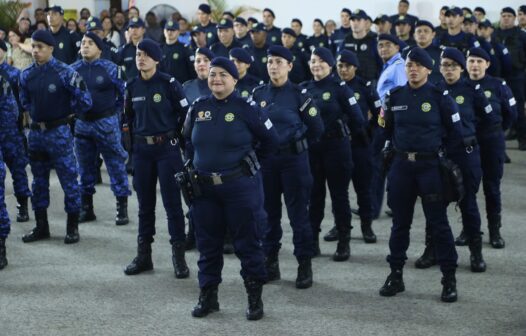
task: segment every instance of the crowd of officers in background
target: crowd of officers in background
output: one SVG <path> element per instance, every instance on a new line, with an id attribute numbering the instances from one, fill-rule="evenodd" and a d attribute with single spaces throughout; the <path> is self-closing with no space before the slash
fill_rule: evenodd
<path id="1" fill-rule="evenodd" d="M 216 66 L 236 76 L 236 93 L 272 115 L 272 105 L 285 109 L 287 97 L 298 96 L 303 105 L 292 108 L 316 117 L 319 110 L 326 127 L 323 135 L 294 137 L 294 154 L 309 153 L 304 163 L 314 178 L 305 191 L 284 182 L 281 190 L 267 180 L 278 172 L 263 164 L 264 190 L 274 196 L 264 198 L 270 229 L 263 241 L 267 281 L 280 279 L 279 264 L 281 202 L 271 204 L 284 193 L 294 235 L 295 252 L 298 262 L 297 288 L 309 288 L 312 284 L 311 258 L 320 254 L 319 239 L 325 204 L 325 182 L 329 187 L 335 224 L 324 237 L 325 241 L 339 241 L 333 259 L 340 262 L 350 258 L 351 212 L 358 216 L 365 243 L 377 242 L 371 223 L 381 215 L 386 176 L 393 190 L 400 190 L 403 178 L 409 184 L 408 166 L 395 160 L 389 176 L 383 163 L 394 152 L 394 157 L 415 163 L 429 158 L 426 151 L 403 150 L 403 140 L 394 141 L 399 125 L 409 122 L 398 116 L 401 111 L 414 111 L 410 100 L 418 101 L 421 112 L 434 111 L 436 100 L 441 117 L 450 120 L 443 125 L 453 140 L 462 116 L 464 145 L 468 154 L 475 152 L 479 160 L 461 156 L 456 162 L 464 172 L 478 171 L 480 176 L 465 178 L 466 197 L 460 202 L 464 227 L 454 244 L 470 246 L 472 271 L 480 273 L 487 269 L 481 253 L 480 218 L 475 198 L 481 179 L 484 190 L 490 242 L 495 249 L 506 245 L 500 233 L 501 221 L 500 183 L 505 155 L 503 132 L 508 131 L 508 139 L 517 139 L 519 150 L 526 151 L 526 123 L 524 113 L 526 78 L 526 6 L 502 8 L 498 22 L 489 21 L 483 8 L 441 7 L 439 27 L 409 14 L 409 1 L 400 0 L 397 15 L 380 14 L 374 19 L 361 9 L 341 9 L 339 28 L 333 20 L 314 19 L 312 36 L 302 34 L 303 21 L 295 17 L 286 29 L 273 26 L 276 16 L 272 9 L 264 8 L 261 21 L 224 12 L 219 22 L 212 22 L 210 5 L 201 3 L 197 11 L 198 22 L 193 26 L 178 12 L 160 23 L 152 11 L 143 16 L 135 6 L 125 12 L 112 8 L 95 17 L 86 9 L 80 10 L 80 20 L 64 20 L 64 10 L 58 6 L 35 10 L 34 19 L 21 15 L 16 28 L 0 30 L 0 72 L 2 87 L 2 112 L 17 116 L 1 119 L 0 144 L 4 160 L 12 174 L 18 206 L 17 221 L 29 221 L 28 198 L 32 200 L 37 226 L 23 238 L 24 243 L 48 238 L 49 170 L 54 166 L 66 195 L 64 208 L 68 214 L 66 244 L 79 242 L 78 223 L 95 220 L 93 197 L 103 156 L 117 203 L 116 225 L 128 224 L 127 198 L 131 193 L 125 173 L 135 171 L 134 186 L 139 198 L 139 224 L 138 255 L 124 272 L 130 276 L 153 268 L 150 245 L 155 233 L 155 186 L 158 177 L 169 224 L 175 273 L 179 279 L 190 276 L 183 252 L 196 246 L 191 210 L 186 234 L 180 196 L 173 198 L 169 191 L 178 189 L 171 177 L 184 168 L 179 148 L 167 156 L 173 163 L 152 168 L 147 160 L 165 160 L 166 153 L 152 153 L 146 145 L 170 142 L 185 146 L 180 134 L 152 135 L 157 124 L 137 125 L 141 99 L 138 94 L 152 89 L 137 79 L 148 72 L 151 59 L 159 72 L 154 102 L 164 104 L 164 93 L 172 98 L 178 115 L 185 115 L 191 105 L 210 94 L 209 64 L 216 58 Z M 454 271 L 457 259 L 444 210 L 435 204 L 441 197 L 423 191 L 433 178 L 414 173 L 417 179 L 414 196 L 421 195 L 426 215 L 426 249 L 415 265 L 423 269 L 439 263 L 443 273 L 442 301 L 451 302 L 457 298 Z M 388 200 L 387 215 L 394 216 L 389 258 L 391 273 L 379 293 L 387 297 L 404 290 L 402 273 L 414 200 L 403 198 L 407 191 Z M 289 91 L 274 92 L 264 85 L 275 81 L 278 58 L 291 64 L 286 81 L 292 85 Z M 5 211 L 0 214 L 0 269 L 7 265 L 5 241 L 9 232 L 9 219 Z M 35 78 L 47 75 L 45 90 L 54 95 L 64 83 L 65 94 L 54 100 L 39 93 Z M 337 132 L 327 125 L 327 116 L 340 108 L 345 115 Z M 358 197 L 358 209 L 350 209 L 347 188 L 351 180 Z M 200 298 L 200 315 L 216 310 L 216 302 L 208 303 Z M 31 193 L 24 169 L 30 162 L 34 179 Z M 262 315 L 261 290 L 253 305 L 259 319 Z M 73 135 L 61 127 L 71 124 L 71 112 L 77 113 Z M 346 148 L 326 140 L 352 137 Z M 225 253 L 234 251 L 227 231 L 224 248 Z M 421 78 L 435 85 L 417 92 Z M 309 132 L 318 125 L 307 119 L 302 120 Z M 316 137 L 325 139 L 323 146 L 310 147 Z M 231 59 L 237 70 L 232 71 L 222 57 Z M 306 214 L 293 203 L 310 205 Z M 422 145 L 431 140 L 432 135 L 422 134 Z M 22 130 L 31 128 L 28 145 Z M 310 222 L 308 234 L 302 230 L 302 222 Z M 332 101 L 333 97 L 347 101 L 349 106 Z M 465 112 L 477 122 L 464 122 Z M 52 55 L 46 56 L 46 46 L 52 46 Z M 206 121 L 208 111 L 196 117 Z M 173 122 L 182 127 L 183 116 Z M 29 145 L 29 157 L 13 153 L 24 153 Z M 67 146 L 74 136 L 76 146 Z M 57 72 L 56 83 L 49 74 Z M 495 140 L 484 136 L 497 133 Z M 462 106 L 471 104 L 468 114 Z M 302 199 L 287 200 L 293 194 Z M 291 150 L 288 143 L 280 152 Z M 53 134 L 37 133 L 54 129 Z M 48 64 L 48 69 L 34 65 Z M 54 105 L 58 111 L 47 111 Z"/>

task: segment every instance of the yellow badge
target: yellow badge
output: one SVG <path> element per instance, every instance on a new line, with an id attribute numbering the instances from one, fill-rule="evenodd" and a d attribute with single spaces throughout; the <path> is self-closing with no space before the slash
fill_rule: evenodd
<path id="1" fill-rule="evenodd" d="M 198 117 L 199 119 L 203 119 L 204 117 L 204 111 L 199 111 L 198 113 Z"/>
<path id="2" fill-rule="evenodd" d="M 245 90 L 246 91 L 242 91 L 241 96 L 241 97 L 245 98 L 249 96 L 249 92 Z"/>
<path id="3" fill-rule="evenodd" d="M 485 91 L 484 92 L 485 96 L 488 98 L 490 98 L 492 94 L 491 91 L 487 90 Z"/>
<path id="4" fill-rule="evenodd" d="M 212 38 L 213 35 L 212 32 L 208 32 L 207 37 L 208 38 Z"/>
<path id="5" fill-rule="evenodd" d="M 174 53 L 173 55 L 173 59 L 177 60 L 179 58 L 179 54 L 178 53 Z"/>
<path id="6" fill-rule="evenodd" d="M 59 49 L 63 49 L 64 45 L 63 42 L 60 42 L 59 45 Z"/>
<path id="7" fill-rule="evenodd" d="M 264 57 L 261 59 L 262 63 L 267 63 L 267 57 Z"/>
<path id="8" fill-rule="evenodd" d="M 326 92 L 322 94 L 322 99 L 326 101 L 330 99 L 331 98 L 331 94 L 330 92 Z"/>
<path id="9" fill-rule="evenodd" d="M 225 121 L 228 122 L 232 122 L 234 119 L 234 114 L 232 113 L 227 113 L 225 116 Z"/>
<path id="10" fill-rule="evenodd" d="M 361 96 L 359 96 L 361 95 L 357 92 L 356 91 L 354 95 L 356 100 L 359 100 Z"/>
<path id="11" fill-rule="evenodd" d="M 457 96 L 455 99 L 456 103 L 460 105 L 461 104 L 463 104 L 465 100 L 463 96 Z"/>
<path id="12" fill-rule="evenodd" d="M 161 94 L 157 93 L 155 95 L 154 93 L 153 100 L 155 103 L 159 103 L 160 102 L 162 97 L 161 98 Z"/>
<path id="13" fill-rule="evenodd" d="M 267 104 L 266 101 L 261 101 L 260 104 L 260 105 L 263 109 Z"/>
<path id="14" fill-rule="evenodd" d="M 421 106 L 422 111 L 425 112 L 429 112 L 431 109 L 431 104 L 427 102 L 424 102 Z"/>
<path id="15" fill-rule="evenodd" d="M 308 113 L 311 117 L 315 117 L 316 116 L 318 112 L 316 108 L 315 107 L 311 107 L 308 112 Z"/>

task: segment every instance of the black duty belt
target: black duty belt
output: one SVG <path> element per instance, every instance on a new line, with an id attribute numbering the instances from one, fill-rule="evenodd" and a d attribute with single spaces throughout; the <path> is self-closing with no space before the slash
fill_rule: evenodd
<path id="1" fill-rule="evenodd" d="M 69 116 L 67 117 L 51 121 L 37 122 L 32 122 L 30 126 L 31 131 L 32 130 L 50 130 L 69 123 L 72 119 L 72 118 L 73 117 Z"/>
<path id="2" fill-rule="evenodd" d="M 112 116 L 116 113 L 114 108 L 98 113 L 94 113 L 90 112 L 82 114 L 77 115 L 77 118 L 83 121 L 90 122 L 91 122 L 104 118 Z"/>
<path id="3" fill-rule="evenodd" d="M 278 150 L 278 154 L 299 154 L 307 150 L 308 148 L 308 142 L 306 138 L 302 138 L 304 139 L 297 140 L 285 145 L 281 146 Z"/>
<path id="4" fill-rule="evenodd" d="M 397 151 L 396 150 L 395 155 L 403 159 L 413 162 L 417 161 L 426 160 L 438 159 L 438 153 L 432 152 L 405 152 Z"/>
<path id="5" fill-rule="evenodd" d="M 230 181 L 234 180 L 243 176 L 248 176 L 242 168 L 240 167 L 231 172 L 225 174 L 213 173 L 210 175 L 204 175 L 198 174 L 198 181 L 203 184 L 208 185 L 220 185 Z"/>
<path id="6" fill-rule="evenodd" d="M 134 139 L 135 139 L 137 143 L 139 143 L 151 145 L 157 145 L 165 143 L 165 142 L 174 140 L 176 144 L 177 143 L 175 131 L 171 131 L 166 133 L 157 135 L 148 136 L 134 135 Z"/>
<path id="7" fill-rule="evenodd" d="M 503 132 L 502 124 L 501 123 L 497 123 L 499 124 L 492 125 L 486 128 L 485 128 L 478 130 L 477 134 L 483 136 L 491 135 L 497 133 Z"/>

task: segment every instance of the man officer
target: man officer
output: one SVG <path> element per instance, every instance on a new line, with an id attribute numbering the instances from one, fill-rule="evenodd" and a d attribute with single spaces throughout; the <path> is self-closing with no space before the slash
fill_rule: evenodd
<path id="1" fill-rule="evenodd" d="M 71 64 L 76 61 L 80 45 L 80 40 L 81 38 L 76 32 L 70 31 L 64 27 L 64 9 L 60 6 L 53 6 L 45 9 L 47 16 L 49 26 L 53 37 L 56 42 L 53 52 L 53 57 L 67 64 Z"/>

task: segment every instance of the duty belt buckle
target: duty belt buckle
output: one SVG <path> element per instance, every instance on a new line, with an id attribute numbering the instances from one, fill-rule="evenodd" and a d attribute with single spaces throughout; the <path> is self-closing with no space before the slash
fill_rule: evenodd
<path id="1" fill-rule="evenodd" d="M 155 144 L 155 137 L 153 136 L 146 136 L 145 139 L 146 139 L 146 143 L 149 145 L 151 145 Z"/>
<path id="2" fill-rule="evenodd" d="M 38 122 L 37 124 L 40 130 L 44 131 L 48 129 L 47 128 L 45 122 Z"/>
<path id="3" fill-rule="evenodd" d="M 418 153 L 414 152 L 409 152 L 408 151 L 407 156 L 408 161 L 413 162 L 417 161 L 416 160 L 416 154 Z"/>
<path id="4" fill-rule="evenodd" d="M 223 184 L 223 182 L 221 176 L 216 173 L 212 173 L 212 175 L 211 176 L 213 185 L 218 185 Z"/>

